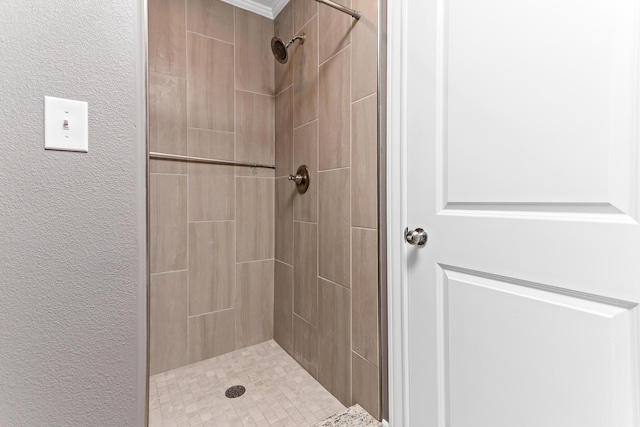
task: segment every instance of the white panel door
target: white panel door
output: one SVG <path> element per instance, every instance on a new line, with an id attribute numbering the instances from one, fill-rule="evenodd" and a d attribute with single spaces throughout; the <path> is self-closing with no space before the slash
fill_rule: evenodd
<path id="1" fill-rule="evenodd" d="M 409 228 L 423 227 L 429 235 L 426 247 L 406 246 L 408 305 L 408 418 L 403 424 L 415 427 L 640 427 L 638 385 L 639 381 L 640 225 L 639 135 L 640 55 L 640 0 L 407 0 L 407 88 L 406 217 Z"/>

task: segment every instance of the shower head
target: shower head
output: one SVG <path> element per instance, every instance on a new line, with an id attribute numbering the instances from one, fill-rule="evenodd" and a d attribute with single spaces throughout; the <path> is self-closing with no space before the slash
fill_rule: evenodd
<path id="1" fill-rule="evenodd" d="M 289 42 L 285 44 L 281 39 L 277 37 L 273 37 L 271 41 L 271 46 L 272 52 L 274 56 L 277 61 L 283 64 L 287 63 L 288 59 L 288 47 L 293 44 L 297 40 L 301 40 L 300 44 L 304 44 L 306 38 L 306 34 L 302 33 L 301 35 L 297 35 L 292 38 Z"/>

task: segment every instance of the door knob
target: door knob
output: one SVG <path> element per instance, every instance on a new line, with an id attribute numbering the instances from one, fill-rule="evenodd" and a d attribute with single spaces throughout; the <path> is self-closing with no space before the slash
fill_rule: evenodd
<path id="1" fill-rule="evenodd" d="M 423 246 L 427 244 L 428 236 L 425 230 L 421 228 L 418 228 L 414 230 L 409 230 L 407 227 L 404 234 L 406 242 L 412 245 Z"/>

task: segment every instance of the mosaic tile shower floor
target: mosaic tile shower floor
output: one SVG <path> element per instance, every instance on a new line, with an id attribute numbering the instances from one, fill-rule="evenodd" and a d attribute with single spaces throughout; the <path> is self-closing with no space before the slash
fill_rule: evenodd
<path id="1" fill-rule="evenodd" d="M 285 352 L 276 342 L 272 340 L 214 358 L 155 375 L 150 377 L 150 404 L 149 427 L 210 426 L 214 427 L 283 426 L 308 427 L 335 414 L 343 412 L 346 408 L 326 390 Z M 247 390 L 243 396 L 233 399 L 225 397 L 226 389 L 235 385 L 244 385 Z"/>

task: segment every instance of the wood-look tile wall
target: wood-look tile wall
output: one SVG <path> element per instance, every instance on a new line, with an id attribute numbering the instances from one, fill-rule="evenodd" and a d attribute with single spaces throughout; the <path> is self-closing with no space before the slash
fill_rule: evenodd
<path id="1" fill-rule="evenodd" d="M 153 160 L 150 166 L 151 287 L 150 370 L 153 374 L 212 357 L 272 338 L 274 333 L 274 275 L 279 278 L 277 294 L 289 294 L 293 279 L 286 280 L 290 272 L 274 264 L 275 171 L 204 164 Z M 149 0 L 149 75 L 150 147 L 152 151 L 212 158 L 274 164 L 276 155 L 275 128 L 274 63 L 269 43 L 274 31 L 274 21 L 234 7 L 219 0 Z M 290 264 L 293 249 L 291 245 L 286 259 Z M 280 338 L 287 332 L 277 329 Z"/>
<path id="2" fill-rule="evenodd" d="M 380 418 L 378 296 L 377 164 L 377 0 L 341 0 L 343 4 L 362 11 L 364 16 L 360 21 L 311 0 L 292 0 L 275 20 L 275 33 L 284 40 L 303 31 L 307 37 L 303 46 L 297 43 L 289 48 L 290 62 L 284 65 L 275 62 L 275 159 L 276 163 L 275 204 L 276 217 L 275 238 L 274 328 L 276 341 L 345 405 L 358 403 L 375 416 Z M 312 172 L 309 191 L 301 196 L 285 177 L 301 164 L 306 164 Z"/>

